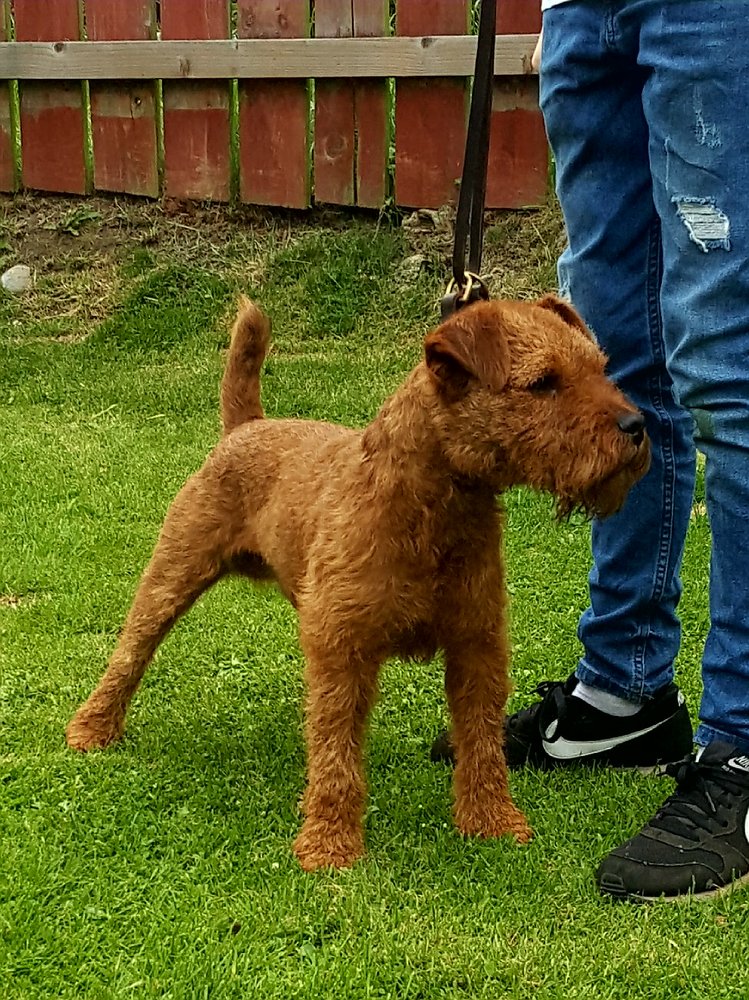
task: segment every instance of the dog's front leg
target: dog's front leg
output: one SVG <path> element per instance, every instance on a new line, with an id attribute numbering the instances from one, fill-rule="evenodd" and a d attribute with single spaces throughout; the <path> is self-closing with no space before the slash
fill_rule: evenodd
<path id="1" fill-rule="evenodd" d="M 327 867 L 341 868 L 350 866 L 364 854 L 363 815 L 366 788 L 362 764 L 362 741 L 366 719 L 375 697 L 379 663 L 365 660 L 355 655 L 320 653 L 312 649 L 303 636 L 307 665 L 308 691 L 306 725 L 308 764 L 307 786 L 303 801 L 304 823 L 294 845 L 294 852 L 306 871 Z"/>
<path id="2" fill-rule="evenodd" d="M 533 834 L 524 817 L 513 803 L 509 790 L 507 769 L 503 749 L 503 725 L 505 705 L 509 691 L 507 650 L 501 636 L 488 633 L 456 638 L 446 649 L 446 691 L 453 722 L 452 733 L 456 762 L 454 781 L 455 802 L 454 815 L 456 825 L 463 834 L 493 837 L 510 834 L 519 842 L 527 842 Z"/>

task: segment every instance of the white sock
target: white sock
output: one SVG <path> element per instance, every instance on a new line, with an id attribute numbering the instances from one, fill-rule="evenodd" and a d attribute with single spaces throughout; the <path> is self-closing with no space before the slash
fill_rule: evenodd
<path id="1" fill-rule="evenodd" d="M 643 704 L 625 699 L 595 687 L 589 686 L 579 680 L 572 693 L 572 697 L 576 697 L 600 711 L 616 717 L 628 717 L 638 713 Z"/>

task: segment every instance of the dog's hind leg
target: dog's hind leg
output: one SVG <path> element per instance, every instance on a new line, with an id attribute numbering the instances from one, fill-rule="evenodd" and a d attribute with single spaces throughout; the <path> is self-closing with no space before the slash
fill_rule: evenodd
<path id="1" fill-rule="evenodd" d="M 119 739 L 123 732 L 127 707 L 159 644 L 179 617 L 226 571 L 225 526 L 209 481 L 198 472 L 181 490 L 169 511 L 152 557 L 142 577 L 115 650 L 100 682 L 88 699 L 78 710 L 67 727 L 66 738 L 71 747 L 82 751 L 103 747 Z"/>
<path id="2" fill-rule="evenodd" d="M 357 655 L 319 654 L 312 651 L 302 635 L 307 661 L 308 691 L 306 725 L 308 760 L 307 788 L 303 800 L 304 823 L 294 845 L 294 851 L 302 867 L 308 871 L 326 867 L 349 867 L 365 853 L 362 821 L 366 789 L 362 760 L 362 742 L 366 720 L 375 698 L 380 663 Z"/>

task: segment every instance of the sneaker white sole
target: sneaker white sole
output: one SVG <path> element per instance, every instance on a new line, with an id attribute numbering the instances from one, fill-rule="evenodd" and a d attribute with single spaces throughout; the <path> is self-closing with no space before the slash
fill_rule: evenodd
<path id="1" fill-rule="evenodd" d="M 602 894 L 615 900 L 624 902 L 649 903 L 687 904 L 693 902 L 699 903 L 706 902 L 728 896 L 749 883 L 749 871 L 746 874 L 721 887 L 699 893 L 691 891 L 673 896 L 662 894 L 658 896 L 650 896 L 635 894 L 626 894 L 620 895 L 601 889 Z"/>

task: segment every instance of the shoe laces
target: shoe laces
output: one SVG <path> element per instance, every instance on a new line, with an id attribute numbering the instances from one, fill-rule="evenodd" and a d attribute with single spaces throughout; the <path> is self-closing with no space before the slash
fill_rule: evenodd
<path id="1" fill-rule="evenodd" d="M 665 772 L 676 780 L 677 788 L 648 825 L 691 841 L 699 841 L 701 830 L 713 835 L 725 832 L 729 824 L 720 814 L 721 807 L 731 806 L 735 797 L 747 792 L 746 780 L 735 774 L 728 766 L 700 764 L 693 756 L 681 761 L 666 765 Z"/>
<path id="2" fill-rule="evenodd" d="M 513 728 L 524 727 L 529 723 L 534 721 L 549 700 L 557 701 L 555 694 L 558 690 L 560 696 L 558 700 L 559 712 L 563 711 L 564 703 L 562 691 L 565 681 L 543 681 L 535 688 L 535 692 L 541 699 L 520 710 L 510 717 L 508 721 Z"/>

